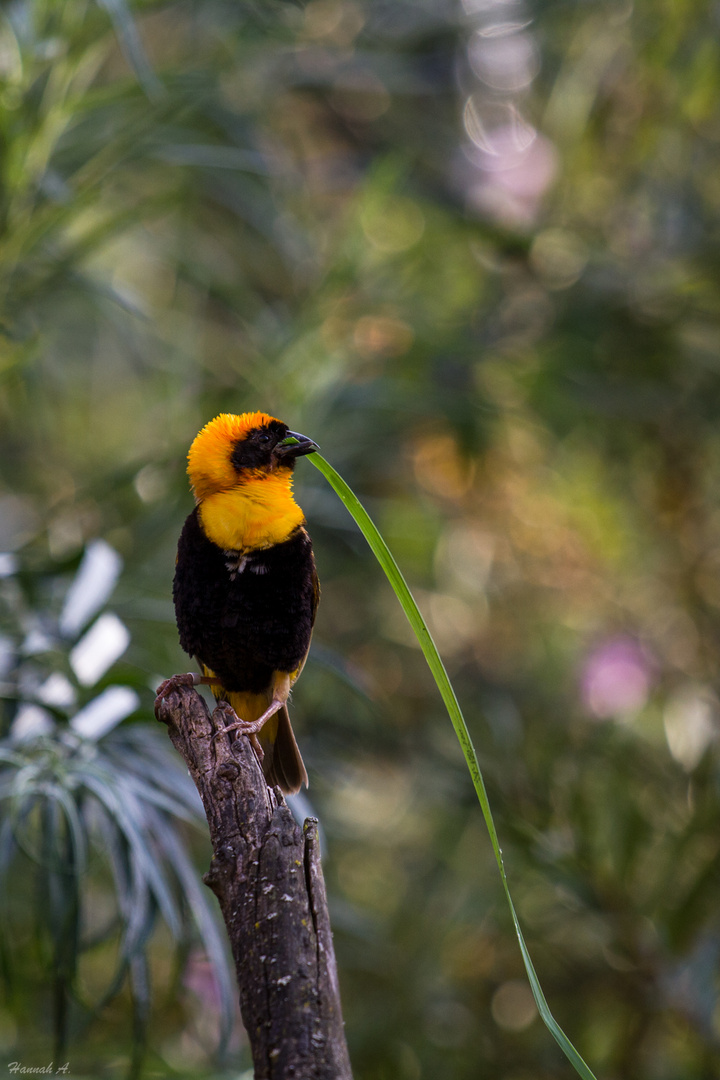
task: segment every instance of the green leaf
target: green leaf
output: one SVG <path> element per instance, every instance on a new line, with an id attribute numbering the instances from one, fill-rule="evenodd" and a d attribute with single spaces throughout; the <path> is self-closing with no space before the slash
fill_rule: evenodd
<path id="1" fill-rule="evenodd" d="M 543 1021 L 578 1074 L 586 1080 L 596 1080 L 593 1073 L 553 1017 L 536 973 L 524 939 L 510 891 L 498 838 L 477 756 L 459 703 L 433 639 L 402 574 L 390 550 L 367 512 L 344 480 L 320 454 L 314 453 L 309 458 L 331 485 L 356 522 L 389 580 L 415 634 L 434 677 L 461 746 L 483 814 L 506 896 L 533 996 Z"/>
<path id="2" fill-rule="evenodd" d="M 47 783 L 40 789 L 47 799 L 55 801 L 62 810 L 66 819 L 70 840 L 72 844 L 74 855 L 74 863 L 66 868 L 77 877 L 85 871 L 87 860 L 87 843 L 85 830 L 75 802 L 70 793 L 58 783 Z"/>
<path id="3" fill-rule="evenodd" d="M 181 922 L 176 903 L 160 864 L 152 837 L 147 834 L 146 823 L 143 819 L 143 809 L 129 791 L 122 786 L 118 778 L 102 771 L 87 766 L 82 775 L 83 784 L 106 808 L 113 822 L 123 834 L 128 844 L 134 870 L 152 894 L 173 937 L 179 937 L 181 932 Z"/>
<path id="4" fill-rule="evenodd" d="M 220 1005 L 220 1042 L 218 1052 L 221 1059 L 226 1051 L 234 1023 L 235 982 L 229 967 L 225 946 L 205 893 L 199 885 L 196 869 L 185 848 L 175 831 L 164 825 L 164 844 L 175 873 L 183 889 L 218 985 Z M 157 828 L 162 828 L 162 822 L 158 822 Z"/>
<path id="5" fill-rule="evenodd" d="M 147 57 L 135 22 L 129 7 L 125 0 L 97 0 L 108 13 L 114 25 L 121 47 L 139 82 L 150 100 L 155 102 L 162 96 L 163 88 Z"/>

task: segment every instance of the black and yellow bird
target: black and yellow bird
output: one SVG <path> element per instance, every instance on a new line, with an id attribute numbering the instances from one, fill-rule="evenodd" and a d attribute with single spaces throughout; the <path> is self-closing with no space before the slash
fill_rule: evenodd
<path id="1" fill-rule="evenodd" d="M 179 542 L 173 594 L 181 647 L 198 661 L 203 675 L 177 676 L 173 681 L 208 682 L 218 702 L 228 702 L 237 718 L 226 708 L 225 717 L 231 721 L 217 733 L 236 731 L 248 735 L 259 753 L 268 785 L 277 785 L 286 793 L 295 793 L 309 779 L 289 720 L 287 704 L 291 688 L 301 672 L 308 653 L 319 596 L 319 588 L 310 538 L 305 527 L 305 519 L 291 492 L 295 459 L 319 449 L 311 439 L 290 431 L 284 423 L 261 411 L 239 415 L 221 414 L 203 428 L 193 442 L 188 455 L 188 473 L 197 505 L 183 526 Z"/>

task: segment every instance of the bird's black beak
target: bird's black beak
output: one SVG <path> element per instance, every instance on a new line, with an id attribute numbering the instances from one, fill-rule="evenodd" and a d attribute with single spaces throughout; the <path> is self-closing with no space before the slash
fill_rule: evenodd
<path id="1" fill-rule="evenodd" d="M 311 439 L 299 433 L 288 431 L 287 436 L 274 448 L 274 455 L 282 460 L 289 458 L 295 458 L 312 453 L 320 449 L 318 445 Z"/>

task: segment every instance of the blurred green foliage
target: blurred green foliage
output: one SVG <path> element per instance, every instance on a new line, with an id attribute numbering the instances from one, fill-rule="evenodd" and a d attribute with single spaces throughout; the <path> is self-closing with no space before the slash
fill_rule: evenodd
<path id="1" fill-rule="evenodd" d="M 126 559 L 113 607 L 133 633 L 122 668 L 144 696 L 136 722 L 149 719 L 159 677 L 184 668 L 169 604 L 175 541 L 190 506 L 183 459 L 195 431 L 216 413 L 262 407 L 312 436 L 373 513 L 419 599 L 451 674 L 480 753 L 517 906 L 541 980 L 556 1016 L 598 1075 L 630 1080 L 720 1077 L 717 648 L 720 631 L 720 350 L 718 12 L 707 0 L 587 4 L 348 0 L 134 3 L 36 0 L 2 5 L 0 21 L 0 550 L 17 552 L 31 586 L 73 567 L 86 541 L 102 536 Z M 326 865 L 348 1036 L 358 1080 L 538 1080 L 572 1075 L 533 1011 L 479 811 L 448 721 L 391 593 L 340 504 L 312 469 L 298 467 L 297 490 L 315 540 L 323 593 L 313 653 L 294 698 L 294 713 L 328 847 Z M 156 1074 L 212 1073 L 206 1045 L 185 1011 L 159 1000 L 151 1027 Z M 47 1005 L 29 927 L 17 932 L 39 1021 L 18 1044 L 15 1005 L 6 998 L 0 1016 L 0 1052 L 44 1065 Z M 71 1061 L 92 1075 L 121 1076 L 132 1053 L 117 1004 Z M 156 983 L 170 985 L 169 942 L 155 938 Z"/>
<path id="2" fill-rule="evenodd" d="M 161 1002 L 170 1000 L 173 1013 L 188 1016 L 195 1041 L 224 1055 L 237 1020 L 235 981 L 213 901 L 201 884 L 193 858 L 201 835 L 207 855 L 207 827 L 200 799 L 186 771 L 160 732 L 144 724 L 117 725 L 140 708 L 138 671 L 116 663 L 128 647 L 130 635 L 115 613 L 103 610 L 123 562 L 103 540 L 89 544 L 68 589 L 62 574 L 23 571 L 20 560 L 5 552 L 0 559 L 0 934 L 0 971 L 8 1012 L 4 1014 L 4 1042 L 37 1054 L 44 1043 L 58 1066 L 74 1048 L 97 1035 L 96 1018 L 111 1026 L 114 1006 L 122 1038 L 131 1048 L 126 1076 L 140 1077 L 148 1049 L 148 1028 Z M 164 934 L 162 994 L 153 986 L 160 934 Z M 204 1010 L 195 999 L 200 992 L 207 1002 Z M 38 1024 L 38 1003 L 46 1022 Z M 83 1065 L 93 1058 L 85 1047 Z M 172 1040 L 164 1055 L 173 1055 Z"/>

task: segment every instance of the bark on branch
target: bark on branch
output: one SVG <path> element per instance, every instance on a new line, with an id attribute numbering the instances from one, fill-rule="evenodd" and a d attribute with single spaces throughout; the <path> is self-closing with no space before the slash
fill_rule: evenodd
<path id="1" fill-rule="evenodd" d="M 319 852 L 317 821 L 309 818 L 300 829 L 278 789 L 269 789 L 247 737 L 212 739 L 215 729 L 204 701 L 194 689 L 180 686 L 156 702 L 156 717 L 168 726 L 170 738 L 186 762 L 204 804 L 214 853 L 211 867 L 204 880 L 218 898 L 234 955 L 242 1018 L 251 1044 L 256 1080 L 352 1080 L 343 1026 L 334 952 Z"/>

